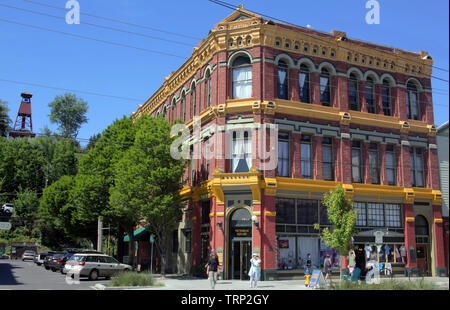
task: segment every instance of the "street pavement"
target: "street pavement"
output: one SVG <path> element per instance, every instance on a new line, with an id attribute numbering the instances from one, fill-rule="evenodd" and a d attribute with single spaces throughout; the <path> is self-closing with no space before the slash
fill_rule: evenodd
<path id="1" fill-rule="evenodd" d="M 100 279 L 94 282 L 87 279 L 80 279 L 78 282 L 74 282 L 71 278 L 66 280 L 66 276 L 58 272 L 52 272 L 51 270 L 47 270 L 42 266 L 38 266 L 34 263 L 30 261 L 12 260 L 0 260 L 0 290 L 92 290 L 94 285 L 98 283 L 105 284 L 109 283 L 109 280 Z"/>

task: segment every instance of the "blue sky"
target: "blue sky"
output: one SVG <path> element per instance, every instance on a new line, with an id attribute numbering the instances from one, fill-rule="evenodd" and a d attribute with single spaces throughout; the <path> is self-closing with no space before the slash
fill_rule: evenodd
<path id="1" fill-rule="evenodd" d="M 180 57 L 169 56 L 87 40 L 0 21 L 0 99 L 8 102 L 10 118 L 14 121 L 20 104 L 20 93 L 26 91 L 33 94 L 32 104 L 34 132 L 41 132 L 45 125 L 56 132 L 56 125 L 50 124 L 48 103 L 65 91 L 2 81 L 9 80 L 90 92 L 125 98 L 114 98 L 74 92 L 89 103 L 88 122 L 81 129 L 78 137 L 84 139 L 101 132 L 115 119 L 130 114 L 159 88 L 165 77 L 175 70 L 188 58 L 200 39 L 205 38 L 212 27 L 230 14 L 231 10 L 204 0 L 183 1 L 179 0 L 158 1 L 154 0 L 78 0 L 81 7 L 81 25 L 69 25 L 65 23 L 65 11 L 37 5 L 23 0 L 0 0 L 0 19 L 56 30 L 175 55 Z M 368 25 L 364 19 L 368 11 L 365 7 L 366 0 L 317 0 L 313 1 L 281 0 L 274 1 L 262 0 L 227 0 L 235 5 L 242 3 L 246 9 L 265 14 L 302 26 L 309 24 L 315 29 L 325 31 L 338 30 L 345 31 L 349 37 L 412 51 L 426 50 L 434 57 L 434 66 L 449 70 L 449 0 L 435 0 L 427 2 L 416 0 L 380 0 L 380 25 Z M 446 122 L 449 114 L 449 83 L 432 78 L 435 120 L 436 126 Z M 85 16 L 83 12 L 155 28 L 183 35 L 179 36 L 114 23 Z M 183 43 L 178 44 L 87 26 L 88 22 L 163 38 Z M 2 4 L 40 12 L 61 17 L 59 19 L 38 15 L 1 6 Z M 67 0 L 33 0 L 39 2 L 64 8 Z M 434 69 L 433 75 L 448 80 L 450 73 Z"/>

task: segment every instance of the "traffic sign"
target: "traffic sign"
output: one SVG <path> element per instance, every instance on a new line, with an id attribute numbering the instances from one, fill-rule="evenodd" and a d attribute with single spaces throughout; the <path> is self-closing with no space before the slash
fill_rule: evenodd
<path id="1" fill-rule="evenodd" d="M 9 222 L 0 222 L 0 230 L 10 230 L 11 226 L 11 223 Z"/>

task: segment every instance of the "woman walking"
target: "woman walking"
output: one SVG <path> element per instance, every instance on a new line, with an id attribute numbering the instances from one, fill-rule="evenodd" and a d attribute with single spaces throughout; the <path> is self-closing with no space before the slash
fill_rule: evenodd
<path id="1" fill-rule="evenodd" d="M 332 263 L 331 260 L 329 253 L 328 255 L 327 253 L 324 262 L 324 270 L 325 280 L 328 280 L 330 276 Z"/>
<path id="2" fill-rule="evenodd" d="M 257 282 L 260 276 L 260 265 L 261 261 L 259 257 L 256 253 L 253 253 L 252 258 L 250 261 L 251 265 L 250 272 L 249 270 L 250 281 L 250 285 L 251 289 L 252 287 L 256 288 L 257 286 Z M 254 287 L 253 285 L 254 282 Z"/>

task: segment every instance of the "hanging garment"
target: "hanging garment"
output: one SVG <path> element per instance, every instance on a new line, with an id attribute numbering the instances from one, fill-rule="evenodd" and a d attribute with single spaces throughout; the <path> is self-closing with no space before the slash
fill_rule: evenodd
<path id="1" fill-rule="evenodd" d="M 402 257 L 406 257 L 407 255 L 407 250 L 405 246 L 401 246 L 400 249 L 400 253 Z"/>
<path id="2" fill-rule="evenodd" d="M 401 255 L 400 254 L 399 249 L 398 251 L 398 247 L 394 247 L 396 257 L 398 258 L 396 259 L 399 259 Z"/>
<path id="3" fill-rule="evenodd" d="M 366 253 L 366 258 L 369 259 L 370 257 L 371 251 L 372 253 L 372 248 L 368 245 L 367 244 L 364 248 L 364 249 Z"/>
<path id="4" fill-rule="evenodd" d="M 389 256 L 391 249 L 388 245 L 385 245 L 385 254 Z"/>

